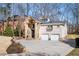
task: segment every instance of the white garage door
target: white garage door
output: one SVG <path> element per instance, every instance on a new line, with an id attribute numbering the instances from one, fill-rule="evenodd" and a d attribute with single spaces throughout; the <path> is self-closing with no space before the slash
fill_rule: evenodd
<path id="1" fill-rule="evenodd" d="M 50 39 L 51 37 L 51 40 L 59 40 L 59 35 L 51 35 Z"/>
<path id="2" fill-rule="evenodd" d="M 48 35 L 44 35 L 46 34 L 42 35 L 41 36 L 41 40 L 48 40 Z"/>

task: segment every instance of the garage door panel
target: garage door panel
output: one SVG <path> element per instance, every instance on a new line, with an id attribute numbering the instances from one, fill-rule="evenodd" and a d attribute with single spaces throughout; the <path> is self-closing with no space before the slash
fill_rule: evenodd
<path id="1" fill-rule="evenodd" d="M 41 35 L 41 40 L 48 40 L 48 35 Z"/>
<path id="2" fill-rule="evenodd" d="M 50 39 L 51 37 L 51 40 L 59 40 L 59 35 L 51 35 Z"/>

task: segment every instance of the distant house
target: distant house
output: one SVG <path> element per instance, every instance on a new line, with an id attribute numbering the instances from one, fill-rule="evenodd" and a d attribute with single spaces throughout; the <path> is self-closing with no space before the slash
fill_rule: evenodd
<path id="1" fill-rule="evenodd" d="M 62 22 L 58 22 L 50 23 L 51 22 L 45 23 L 41 22 L 33 19 L 33 18 L 28 17 L 27 19 L 26 17 L 25 26 L 25 38 L 28 39 L 26 38 L 31 39 L 45 40 L 56 40 L 63 39 L 67 34 L 67 27 L 66 23 Z M 29 19 L 30 20 L 31 18 L 33 23 L 30 23 Z M 31 27 L 28 26 L 31 24 Z"/>

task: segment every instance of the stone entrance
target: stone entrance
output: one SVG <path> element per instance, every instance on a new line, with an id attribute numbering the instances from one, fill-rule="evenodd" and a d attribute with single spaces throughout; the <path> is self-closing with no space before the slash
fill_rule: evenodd
<path id="1" fill-rule="evenodd" d="M 38 23 L 39 24 L 37 21 L 30 17 L 31 18 L 28 17 L 25 22 L 25 38 L 28 39 L 28 38 L 31 39 L 36 39 L 40 37 L 36 37 L 39 35 L 38 31 L 39 32 L 38 28 L 39 30 L 38 26 L 39 27 Z"/>

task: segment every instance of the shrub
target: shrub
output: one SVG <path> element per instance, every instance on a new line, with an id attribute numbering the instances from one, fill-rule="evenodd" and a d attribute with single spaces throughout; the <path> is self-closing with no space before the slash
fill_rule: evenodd
<path id="1" fill-rule="evenodd" d="M 4 36 L 13 36 L 13 32 L 12 31 L 11 26 L 7 26 L 4 32 L 3 33 Z"/>
<path id="2" fill-rule="evenodd" d="M 19 36 L 19 28 L 16 28 L 14 31 L 14 35 L 17 36 Z"/>
<path id="3" fill-rule="evenodd" d="M 0 32 L 0 35 L 2 35 L 2 32 Z"/>

